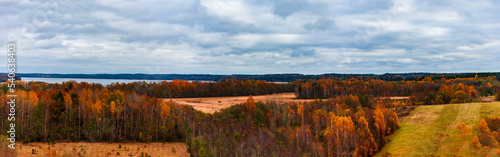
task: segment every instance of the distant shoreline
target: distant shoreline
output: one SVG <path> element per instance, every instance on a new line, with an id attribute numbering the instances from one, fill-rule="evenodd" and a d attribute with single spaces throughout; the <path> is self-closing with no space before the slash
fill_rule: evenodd
<path id="1" fill-rule="evenodd" d="M 426 76 L 437 75 L 443 75 L 452 78 L 466 78 L 478 76 L 479 77 L 495 76 L 500 79 L 500 72 L 456 73 L 430 73 L 421 72 L 417 73 L 388 73 L 377 75 L 379 74 L 344 74 L 334 73 L 313 75 L 297 74 L 233 74 L 229 75 L 215 74 L 66 74 L 44 73 L 18 73 L 19 76 L 24 77 L 51 78 L 85 79 L 113 79 L 136 80 L 176 80 L 174 79 L 197 81 L 215 81 L 231 79 L 248 80 L 262 80 L 270 82 L 292 82 L 301 79 L 316 79 L 332 77 L 347 79 L 353 77 L 367 77 L 389 81 L 399 81 L 418 80 Z"/>

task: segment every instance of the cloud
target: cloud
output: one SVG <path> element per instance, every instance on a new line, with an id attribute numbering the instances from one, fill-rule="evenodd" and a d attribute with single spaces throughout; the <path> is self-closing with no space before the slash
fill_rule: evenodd
<path id="1" fill-rule="evenodd" d="M 290 56 L 293 57 L 303 57 L 312 56 L 316 55 L 316 51 L 315 49 L 311 49 L 301 48 L 302 49 L 297 49 L 293 50 Z"/>
<path id="2" fill-rule="evenodd" d="M 335 22 L 332 20 L 327 18 L 321 17 L 323 18 L 319 18 L 313 23 L 308 23 L 304 25 L 304 28 L 308 30 L 321 30 L 323 31 L 331 27 Z"/>
<path id="3" fill-rule="evenodd" d="M 301 10 L 309 5 L 309 4 L 307 1 L 303 0 L 275 0 L 273 12 L 274 14 L 279 16 L 285 18 L 290 15 Z"/>
<path id="4" fill-rule="evenodd" d="M 0 1 L 0 43 L 16 40 L 19 45 L 19 72 L 96 73 L 211 73 L 222 74 L 245 73 L 302 73 L 311 74 L 337 72 L 344 73 L 373 73 L 426 71 L 433 72 L 499 71 L 500 23 L 500 2 L 491 0 L 425 1 L 382 0 L 364 1 L 341 0 L 335 1 L 309 0 L 292 1 L 288 0 L 265 1 L 261 0 L 248 1 L 240 0 L 173 0 L 169 1 L 147 0 L 77 1 L 65 0 L 45 1 Z M 0 60 L 7 58 L 0 55 Z M 154 71 L 147 69 L 160 69 Z"/>

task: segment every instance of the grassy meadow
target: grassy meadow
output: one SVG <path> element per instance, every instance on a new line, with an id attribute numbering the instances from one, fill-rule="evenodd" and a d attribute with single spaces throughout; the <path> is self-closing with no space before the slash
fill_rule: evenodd
<path id="1" fill-rule="evenodd" d="M 500 117 L 500 102 L 494 102 L 492 103 L 473 103 L 457 104 L 437 105 L 421 106 L 414 110 L 412 114 L 404 118 L 401 122 L 401 128 L 389 137 L 389 143 L 375 156 L 382 156 L 390 154 L 392 156 L 496 156 L 497 148 L 485 148 L 477 149 L 472 147 L 472 139 L 477 132 L 480 121 L 486 117 Z M 457 124 L 462 122 L 470 127 L 469 133 L 462 135 L 458 132 Z"/>

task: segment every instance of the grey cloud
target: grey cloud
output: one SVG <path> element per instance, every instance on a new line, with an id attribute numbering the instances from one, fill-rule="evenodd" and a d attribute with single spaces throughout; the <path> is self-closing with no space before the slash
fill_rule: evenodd
<path id="1" fill-rule="evenodd" d="M 314 49 L 301 48 L 299 49 L 294 49 L 291 54 L 290 56 L 293 57 L 306 57 L 315 56 L 316 54 L 316 50 Z"/>
<path id="2" fill-rule="evenodd" d="M 331 27 L 335 24 L 335 21 L 328 18 L 322 17 L 320 18 L 319 18 L 313 23 L 308 23 L 303 26 L 305 29 L 310 30 L 321 30 L 323 31 Z"/>
<path id="3" fill-rule="evenodd" d="M 301 10 L 309 4 L 307 1 L 303 0 L 275 0 L 274 6 L 273 13 L 284 18 L 285 18 L 293 13 Z"/>

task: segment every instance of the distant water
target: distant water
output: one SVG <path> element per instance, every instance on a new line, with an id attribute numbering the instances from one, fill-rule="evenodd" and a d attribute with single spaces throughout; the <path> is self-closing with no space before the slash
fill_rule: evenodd
<path id="1" fill-rule="evenodd" d="M 146 80 L 126 79 L 96 79 L 76 78 L 50 78 L 30 77 L 22 77 L 21 79 L 28 82 L 31 81 L 39 81 L 49 83 L 59 83 L 66 82 L 72 80 L 78 82 L 98 83 L 99 83 L 105 86 L 110 84 L 118 82 L 121 83 L 143 82 L 144 81 L 148 83 L 158 82 L 165 81 L 169 82 L 173 80 Z"/>
<path id="2" fill-rule="evenodd" d="M 52 78 L 32 77 L 22 77 L 21 79 L 28 82 L 31 81 L 37 81 L 49 83 L 57 83 L 61 84 L 62 82 L 66 82 L 72 80 L 78 82 L 98 83 L 104 85 L 104 86 L 109 85 L 113 83 L 124 83 L 141 82 L 146 81 L 144 82 L 151 83 L 155 82 L 158 83 L 164 81 L 170 82 L 173 80 L 149 80 L 129 79 L 97 79 L 77 78 Z M 273 83 L 280 84 L 285 84 L 289 82 L 271 82 Z M 206 82 L 204 83 L 211 82 L 216 82 L 214 81 L 199 81 L 202 82 Z M 188 80 L 186 81 L 190 81 L 192 80 Z"/>

